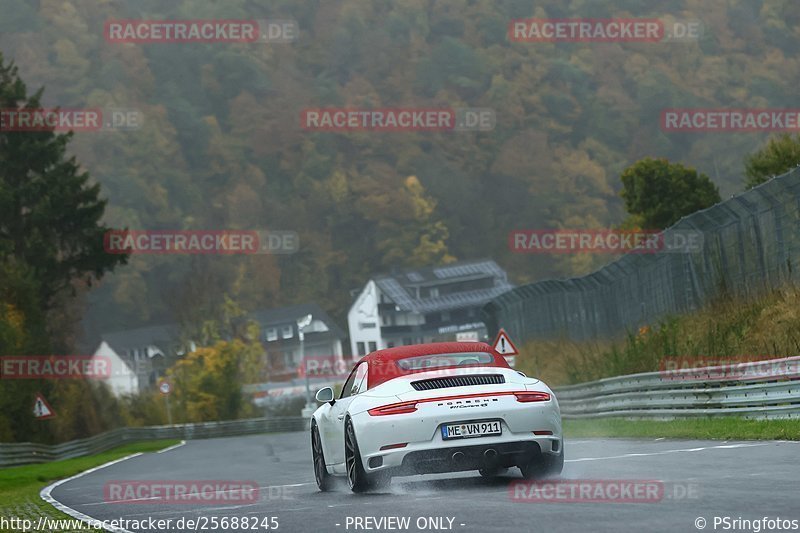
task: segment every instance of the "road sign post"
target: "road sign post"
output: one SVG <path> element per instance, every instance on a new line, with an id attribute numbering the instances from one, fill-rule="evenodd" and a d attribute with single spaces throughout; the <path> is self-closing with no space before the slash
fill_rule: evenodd
<path id="1" fill-rule="evenodd" d="M 304 418 L 310 418 L 316 408 L 314 403 L 312 403 L 308 370 L 308 366 L 304 344 L 304 329 L 312 323 L 313 317 L 310 313 L 297 319 L 296 322 L 298 329 L 298 336 L 300 343 L 300 349 L 301 361 L 305 375 L 305 388 L 306 404 L 301 413 Z"/>
<path id="2" fill-rule="evenodd" d="M 33 408 L 33 413 L 35 417 L 39 420 L 44 420 L 49 419 L 55 417 L 55 414 L 52 408 L 41 393 L 37 393 L 35 397 Z"/>
<path id="3" fill-rule="evenodd" d="M 172 426 L 173 424 L 171 412 L 171 407 L 169 397 L 172 391 L 172 385 L 170 381 L 166 379 L 162 379 L 159 384 L 158 388 L 160 393 L 164 396 L 165 400 L 166 408 L 168 419 L 168 425 Z"/>
<path id="4" fill-rule="evenodd" d="M 519 352 L 505 330 L 501 327 L 493 343 L 493 349 L 505 357 L 510 366 L 515 367 L 516 357 L 519 353 Z"/>

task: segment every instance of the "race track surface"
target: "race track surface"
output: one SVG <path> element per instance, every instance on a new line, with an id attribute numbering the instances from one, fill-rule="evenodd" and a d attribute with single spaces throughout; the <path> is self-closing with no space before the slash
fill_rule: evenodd
<path id="1" fill-rule="evenodd" d="M 713 522 L 715 518 L 800 520 L 800 443 L 777 441 L 735 442 L 668 440 L 579 439 L 566 441 L 566 461 L 562 480 L 582 481 L 584 498 L 603 497 L 614 501 L 566 501 L 570 494 L 580 496 L 579 489 L 552 485 L 516 492 L 519 470 L 511 469 L 502 477 L 487 480 L 475 473 L 395 478 L 388 489 L 375 493 L 353 495 L 343 483 L 333 492 L 320 493 L 314 483 L 309 438 L 304 432 L 192 441 L 166 452 L 141 455 L 62 484 L 51 492 L 56 501 L 98 520 L 172 520 L 171 528 L 159 529 L 129 521 L 127 531 L 213 531 L 213 518 L 247 517 L 234 528 L 228 521 L 226 531 L 276 531 L 292 533 L 309 532 L 389 531 L 524 532 L 632 532 L 649 531 L 682 532 L 698 531 L 703 517 L 706 531 L 733 531 Z M 253 481 L 260 487 L 257 502 L 228 502 L 222 493 L 200 503 L 166 503 L 150 500 L 120 503 L 109 497 L 107 484 L 132 481 L 199 480 Z M 621 494 L 634 497 L 634 503 L 620 503 L 618 490 L 628 482 L 657 489 L 657 493 Z M 190 529 L 187 520 L 197 521 Z"/>

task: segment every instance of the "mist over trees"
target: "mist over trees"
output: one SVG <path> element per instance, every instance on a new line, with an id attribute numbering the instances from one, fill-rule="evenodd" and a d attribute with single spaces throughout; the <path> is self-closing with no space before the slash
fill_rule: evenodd
<path id="1" fill-rule="evenodd" d="M 800 71 L 797 54 L 800 14 L 792 0 L 709 2 L 694 0 L 661 2 L 596 0 L 591 2 L 462 0 L 396 2 L 351 0 L 329 3 L 281 0 L 268 2 L 154 1 L 97 4 L 88 0 L 48 1 L 1 11 L 0 47 L 32 87 L 47 86 L 43 106 L 137 108 L 145 118 L 140 130 L 77 133 L 68 147 L 108 197 L 105 224 L 136 229 L 278 229 L 298 231 L 302 250 L 287 256 L 135 256 L 88 295 L 90 306 L 86 324 L 90 334 L 177 319 L 195 321 L 218 312 L 226 295 L 248 310 L 314 299 L 341 321 L 353 290 L 371 274 L 392 268 L 487 256 L 496 259 L 518 283 L 586 273 L 608 258 L 528 256 L 509 252 L 506 237 L 513 228 L 613 227 L 626 218 L 620 176 L 625 168 L 646 157 L 666 158 L 706 174 L 724 197 L 743 189 L 744 156 L 764 144 L 767 134 L 662 132 L 659 117 L 665 107 L 729 108 L 793 107 Z M 507 40 L 509 20 L 524 17 L 646 17 L 703 21 L 704 33 L 700 41 L 676 43 L 518 43 Z M 289 18 L 298 22 L 301 38 L 295 43 L 124 44 L 106 42 L 102 28 L 109 19 L 195 19 L 200 18 L 250 19 Z M 492 108 L 497 126 L 489 132 L 312 132 L 299 127 L 302 109 L 323 107 Z"/>

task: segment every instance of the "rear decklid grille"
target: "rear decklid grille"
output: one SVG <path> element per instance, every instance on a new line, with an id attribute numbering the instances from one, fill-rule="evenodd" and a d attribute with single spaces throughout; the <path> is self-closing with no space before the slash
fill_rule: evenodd
<path id="1" fill-rule="evenodd" d="M 418 391 L 455 387 L 479 385 L 500 384 L 506 383 L 503 375 L 499 374 L 487 374 L 485 375 L 470 375 L 447 377 L 437 378 L 415 381 L 411 382 L 412 387 Z"/>

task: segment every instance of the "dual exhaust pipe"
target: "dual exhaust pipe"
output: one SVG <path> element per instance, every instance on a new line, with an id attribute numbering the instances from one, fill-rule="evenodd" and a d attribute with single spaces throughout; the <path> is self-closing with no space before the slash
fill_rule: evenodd
<path id="1" fill-rule="evenodd" d="M 492 462 L 496 460 L 498 455 L 497 451 L 491 448 L 484 451 L 483 456 L 485 461 Z M 462 463 L 466 458 L 465 453 L 458 451 L 453 453 L 451 458 L 454 463 Z"/>

